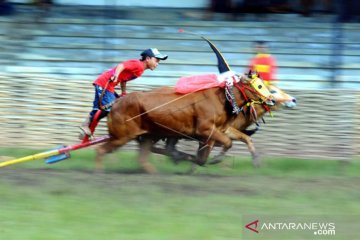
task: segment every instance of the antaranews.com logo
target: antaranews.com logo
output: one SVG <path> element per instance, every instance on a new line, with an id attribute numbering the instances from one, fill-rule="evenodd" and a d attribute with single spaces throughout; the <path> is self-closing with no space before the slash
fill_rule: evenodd
<path id="1" fill-rule="evenodd" d="M 335 235 L 336 233 L 335 223 L 331 222 L 264 222 L 262 223 L 257 219 L 245 225 L 245 228 L 255 233 L 259 233 L 261 231 L 285 231 L 289 230 L 302 231 L 309 231 L 313 232 L 314 235 Z"/>

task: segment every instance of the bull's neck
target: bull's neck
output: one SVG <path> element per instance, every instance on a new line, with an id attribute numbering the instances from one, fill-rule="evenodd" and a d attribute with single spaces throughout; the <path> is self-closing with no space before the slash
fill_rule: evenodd
<path id="1" fill-rule="evenodd" d="M 237 104 L 240 108 L 246 104 L 249 99 L 250 101 L 250 97 L 248 96 L 247 95 L 245 89 L 242 93 L 238 88 L 237 89 L 234 85 L 233 90 L 236 101 Z"/>

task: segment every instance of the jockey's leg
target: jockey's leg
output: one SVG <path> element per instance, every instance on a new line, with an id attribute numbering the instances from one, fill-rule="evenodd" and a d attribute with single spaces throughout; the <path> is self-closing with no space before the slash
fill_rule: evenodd
<path id="1" fill-rule="evenodd" d="M 110 111 L 111 105 L 115 100 L 116 99 L 115 95 L 116 94 L 109 91 L 105 90 L 105 92 L 100 86 L 94 85 L 95 93 L 93 104 L 93 109 L 90 113 L 88 117 L 86 119 L 80 126 L 81 131 L 82 131 L 79 136 L 80 141 L 81 140 L 85 138 L 83 137 L 90 136 L 94 133 L 94 132 L 97 125 L 100 120 L 106 116 L 107 116 L 108 112 Z M 101 109 L 101 105 L 103 106 L 105 110 L 99 110 L 100 107 Z M 102 101 L 100 105 L 100 98 L 101 100 Z M 101 95 L 103 95 L 102 99 L 101 99 Z"/>
<path id="2" fill-rule="evenodd" d="M 84 135 L 90 136 L 91 134 L 90 128 L 89 127 L 92 120 L 92 116 L 89 114 L 85 120 L 79 127 L 81 130 L 83 134 L 80 134 L 79 138 L 81 139 L 79 140 L 83 139 Z"/>
<path id="3" fill-rule="evenodd" d="M 93 135 L 94 132 L 96 127 L 101 119 L 105 117 L 106 117 L 109 112 L 105 110 L 93 110 L 86 119 L 80 126 L 80 128 L 82 131 L 79 136 L 79 139 L 82 140 L 87 136 L 89 137 Z"/>
<path id="4" fill-rule="evenodd" d="M 108 115 L 109 111 L 103 110 L 95 110 L 97 111 L 93 111 L 89 114 L 91 115 L 91 120 L 89 125 L 91 133 L 91 136 L 94 132 L 96 127 L 102 118 L 106 117 Z"/>

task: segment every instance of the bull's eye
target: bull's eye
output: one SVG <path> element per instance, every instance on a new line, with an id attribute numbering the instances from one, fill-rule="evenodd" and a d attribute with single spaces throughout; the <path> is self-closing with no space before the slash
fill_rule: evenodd
<path id="1" fill-rule="evenodd" d="M 262 87 L 262 85 L 258 85 L 258 88 L 261 89 Z"/>

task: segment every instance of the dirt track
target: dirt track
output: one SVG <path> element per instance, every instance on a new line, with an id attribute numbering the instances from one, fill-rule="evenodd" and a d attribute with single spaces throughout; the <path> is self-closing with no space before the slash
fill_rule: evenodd
<path id="1" fill-rule="evenodd" d="M 71 186 L 74 183 L 85 183 L 89 186 L 111 189 L 123 186 L 131 186 L 135 188 L 150 188 L 155 186 L 166 192 L 181 192 L 185 194 L 203 194 L 210 193 L 215 194 L 238 195 L 258 195 L 269 194 L 274 196 L 278 196 L 301 192 L 313 193 L 330 189 L 334 192 L 338 191 L 357 192 L 352 186 L 360 186 L 360 178 L 336 177 L 285 177 L 263 176 L 238 176 L 198 175 L 161 174 L 151 175 L 140 173 L 121 173 L 117 172 L 109 173 L 95 173 L 88 171 L 56 170 L 42 169 L 31 170 L 27 169 L 1 169 L 0 176 L 0 180 L 1 184 L 9 184 L 14 186 L 31 186 L 35 188 L 49 187 L 52 183 L 55 186 L 59 184 Z"/>

